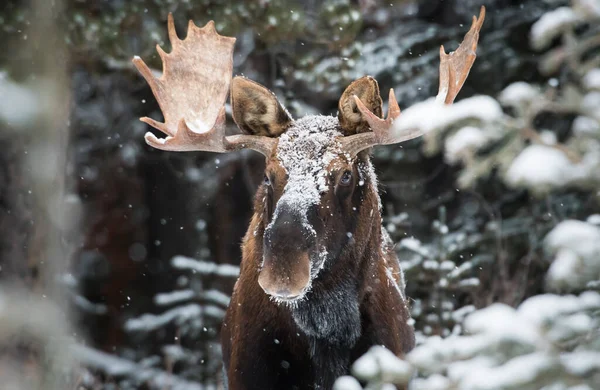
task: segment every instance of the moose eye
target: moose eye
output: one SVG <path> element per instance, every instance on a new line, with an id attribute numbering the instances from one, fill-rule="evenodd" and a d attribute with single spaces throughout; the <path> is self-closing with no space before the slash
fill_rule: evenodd
<path id="1" fill-rule="evenodd" d="M 339 183 L 340 185 L 345 186 L 349 185 L 351 183 L 352 179 L 352 173 L 349 171 L 345 171 L 340 178 Z"/>
<path id="2" fill-rule="evenodd" d="M 264 177 L 263 181 L 264 185 L 269 186 L 271 186 L 271 181 L 268 176 L 268 175 L 265 174 Z"/>

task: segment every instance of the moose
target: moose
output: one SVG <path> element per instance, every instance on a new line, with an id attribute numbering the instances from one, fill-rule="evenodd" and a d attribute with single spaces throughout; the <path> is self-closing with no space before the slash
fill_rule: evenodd
<path id="1" fill-rule="evenodd" d="M 155 148 L 168 151 L 203 151 L 223 153 L 249 148 L 264 155 L 266 164 L 263 181 L 257 190 L 254 202 L 254 213 L 242 244 L 241 270 L 221 330 L 225 387 L 232 390 L 331 389 L 337 377 L 348 373 L 352 363 L 373 345 L 382 345 L 401 358 L 416 344 L 405 292 L 405 280 L 391 240 L 382 226 L 381 207 L 376 176 L 369 154 L 374 146 L 400 143 L 422 135 L 419 129 L 399 131 L 392 124 L 401 114 L 392 89 L 389 94 L 387 118 L 382 117 L 383 105 L 377 81 L 368 75 L 349 84 L 339 100 L 337 116 L 309 115 L 295 121 L 272 92 L 260 84 L 243 77 L 232 78 L 234 38 L 218 35 L 212 21 L 200 29 L 190 20 L 186 39 L 179 40 L 172 15 L 168 17 L 168 31 L 173 50 L 169 54 L 157 46 L 163 65 L 162 75 L 158 79 L 138 56 L 132 61 L 149 84 L 164 116 L 164 123 L 145 117 L 140 119 L 165 134 L 167 138 L 158 138 L 149 131 L 145 136 L 146 142 Z M 462 87 L 472 66 L 485 11 L 483 6 L 458 49 L 448 55 L 440 48 L 440 84 L 436 102 L 451 104 Z M 232 117 L 242 134 L 226 135 L 225 101 L 230 94 Z"/>

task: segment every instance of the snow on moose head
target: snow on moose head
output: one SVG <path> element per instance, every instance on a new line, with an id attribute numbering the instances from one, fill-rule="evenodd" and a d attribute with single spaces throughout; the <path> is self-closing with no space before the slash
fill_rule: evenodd
<path id="1" fill-rule="evenodd" d="M 187 38 L 180 40 L 175 31 L 173 19 L 169 14 L 169 35 L 173 51 L 167 54 L 158 46 L 158 51 L 163 63 L 163 75 L 158 79 L 138 56 L 133 62 L 150 85 L 164 115 L 164 124 L 146 117 L 140 119 L 166 134 L 167 138 L 159 139 L 152 133 L 145 134 L 146 143 L 156 148 L 169 151 L 205 151 L 225 153 L 247 148 L 261 153 L 267 158 L 264 180 L 257 193 L 253 221 L 248 235 L 262 239 L 262 245 L 254 245 L 253 251 L 261 252 L 262 260 L 258 268 L 258 285 L 277 302 L 297 302 L 309 293 L 313 281 L 328 262 L 335 261 L 350 243 L 354 246 L 364 245 L 372 233 L 370 219 L 380 216 L 376 180 L 369 158 L 369 150 L 376 145 L 395 144 L 423 135 L 419 129 L 395 131 L 391 124 L 401 114 L 392 89 L 389 95 L 387 119 L 382 119 L 382 102 L 377 81 L 368 75 L 350 84 L 340 98 L 337 116 L 307 116 L 295 121 L 272 93 L 259 84 L 243 77 L 232 78 L 234 38 L 221 36 L 216 32 L 212 21 L 200 29 L 190 21 Z M 437 100 L 442 104 L 451 104 L 462 86 L 474 61 L 478 35 L 483 19 L 483 9 L 479 19 L 474 17 L 472 26 L 460 47 L 450 55 L 440 50 L 440 85 Z M 232 115 L 242 134 L 225 136 L 225 102 L 229 92 L 231 97 Z"/>

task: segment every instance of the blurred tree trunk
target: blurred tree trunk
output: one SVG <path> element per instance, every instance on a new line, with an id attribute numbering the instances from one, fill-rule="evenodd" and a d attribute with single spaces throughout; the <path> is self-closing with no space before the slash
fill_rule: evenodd
<path id="1" fill-rule="evenodd" d="M 14 54 L 8 60 L 8 66 L 18 67 L 23 79 L 16 83 L 4 74 L 0 82 L 2 101 L 0 146 L 5 153 L 0 154 L 0 214 L 0 261 L 2 284 L 2 303 L 0 307 L 0 370 L 4 387 L 20 389 L 41 388 L 55 389 L 66 388 L 65 375 L 70 369 L 68 358 L 69 310 L 60 280 L 68 268 L 77 229 L 77 203 L 70 195 L 70 182 L 65 174 L 68 151 L 70 90 L 67 72 L 68 56 L 62 29 L 58 20 L 64 11 L 61 1 L 32 0 L 29 23 L 19 38 L 8 43 Z M 19 63 L 22 58 L 32 59 Z"/>

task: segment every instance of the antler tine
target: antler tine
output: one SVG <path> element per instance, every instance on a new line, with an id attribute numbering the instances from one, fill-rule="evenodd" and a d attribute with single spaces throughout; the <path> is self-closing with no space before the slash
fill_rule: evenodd
<path id="1" fill-rule="evenodd" d="M 173 14 L 169 12 L 168 17 L 168 32 L 169 40 L 171 44 L 173 47 L 179 42 L 179 38 L 176 31 Z"/>
<path id="2" fill-rule="evenodd" d="M 479 18 L 473 16 L 472 25 L 459 47 L 456 51 L 446 54 L 443 45 L 440 48 L 440 66 L 439 71 L 440 77 L 440 81 L 438 93 L 436 100 L 447 104 L 451 104 L 462 87 L 476 58 L 476 51 L 479 35 L 485 16 L 485 7 L 481 6 Z"/>
<path id="3" fill-rule="evenodd" d="M 388 101 L 388 110 L 387 117 L 385 120 L 372 113 L 356 95 L 354 97 L 357 107 L 369 125 L 375 136 L 383 145 L 389 137 L 388 132 L 394 120 L 400 115 L 400 110 L 393 89 L 390 89 Z"/>
<path id="4" fill-rule="evenodd" d="M 391 130 L 394 120 L 398 118 L 401 112 L 394 93 L 393 89 L 390 89 L 388 100 L 388 111 L 386 120 L 379 118 L 368 109 L 357 96 L 354 96 L 357 107 L 371 128 L 372 132 L 366 132 L 344 137 L 339 141 L 346 152 L 352 156 L 365 149 L 372 146 L 399 143 L 421 136 L 423 132 L 417 129 L 411 129 L 400 134 L 391 134 Z"/>
<path id="5" fill-rule="evenodd" d="M 440 84 L 436 101 L 447 104 L 451 104 L 462 87 L 476 58 L 476 51 L 479 34 L 485 18 L 485 7 L 481 6 L 479 17 L 473 16 L 472 24 L 463 41 L 455 52 L 445 53 L 443 45 L 440 49 Z M 385 120 L 376 116 L 362 103 L 358 97 L 354 96 L 357 107 L 373 131 L 340 138 L 340 142 L 347 153 L 352 156 L 363 150 L 376 145 L 393 144 L 400 143 L 424 135 L 423 131 L 417 128 L 410 128 L 392 133 L 392 123 L 401 114 L 393 90 L 390 90 L 387 118 Z"/>
<path id="6" fill-rule="evenodd" d="M 157 45 L 157 51 L 163 62 L 163 74 L 157 79 L 141 58 L 135 56 L 133 63 L 149 84 L 163 114 L 165 123 L 146 117 L 141 118 L 142 121 L 166 134 L 166 138 L 160 139 L 150 132 L 145 135 L 146 143 L 158 149 L 172 151 L 207 151 L 223 153 L 244 148 L 256 150 L 266 155 L 270 155 L 274 143 L 261 137 L 250 140 L 236 136 L 225 137 L 225 103 L 229 90 L 233 68 L 233 50 L 235 38 L 218 35 L 212 20 L 201 28 L 189 20 L 187 35 L 182 41 L 177 35 L 173 15 L 168 15 L 168 35 L 173 50 L 168 54 Z"/>
<path id="7" fill-rule="evenodd" d="M 179 121 L 178 128 L 174 135 L 159 139 L 152 132 L 146 132 L 145 139 L 149 145 L 161 150 L 170 151 L 207 151 L 225 153 L 227 150 L 223 141 L 224 137 L 225 123 L 226 116 L 224 106 L 220 112 L 214 126 L 210 131 L 202 133 L 197 133 L 190 130 L 186 123 L 184 117 Z M 142 118 L 141 120 L 151 125 L 150 121 L 156 122 L 149 118 Z"/>

